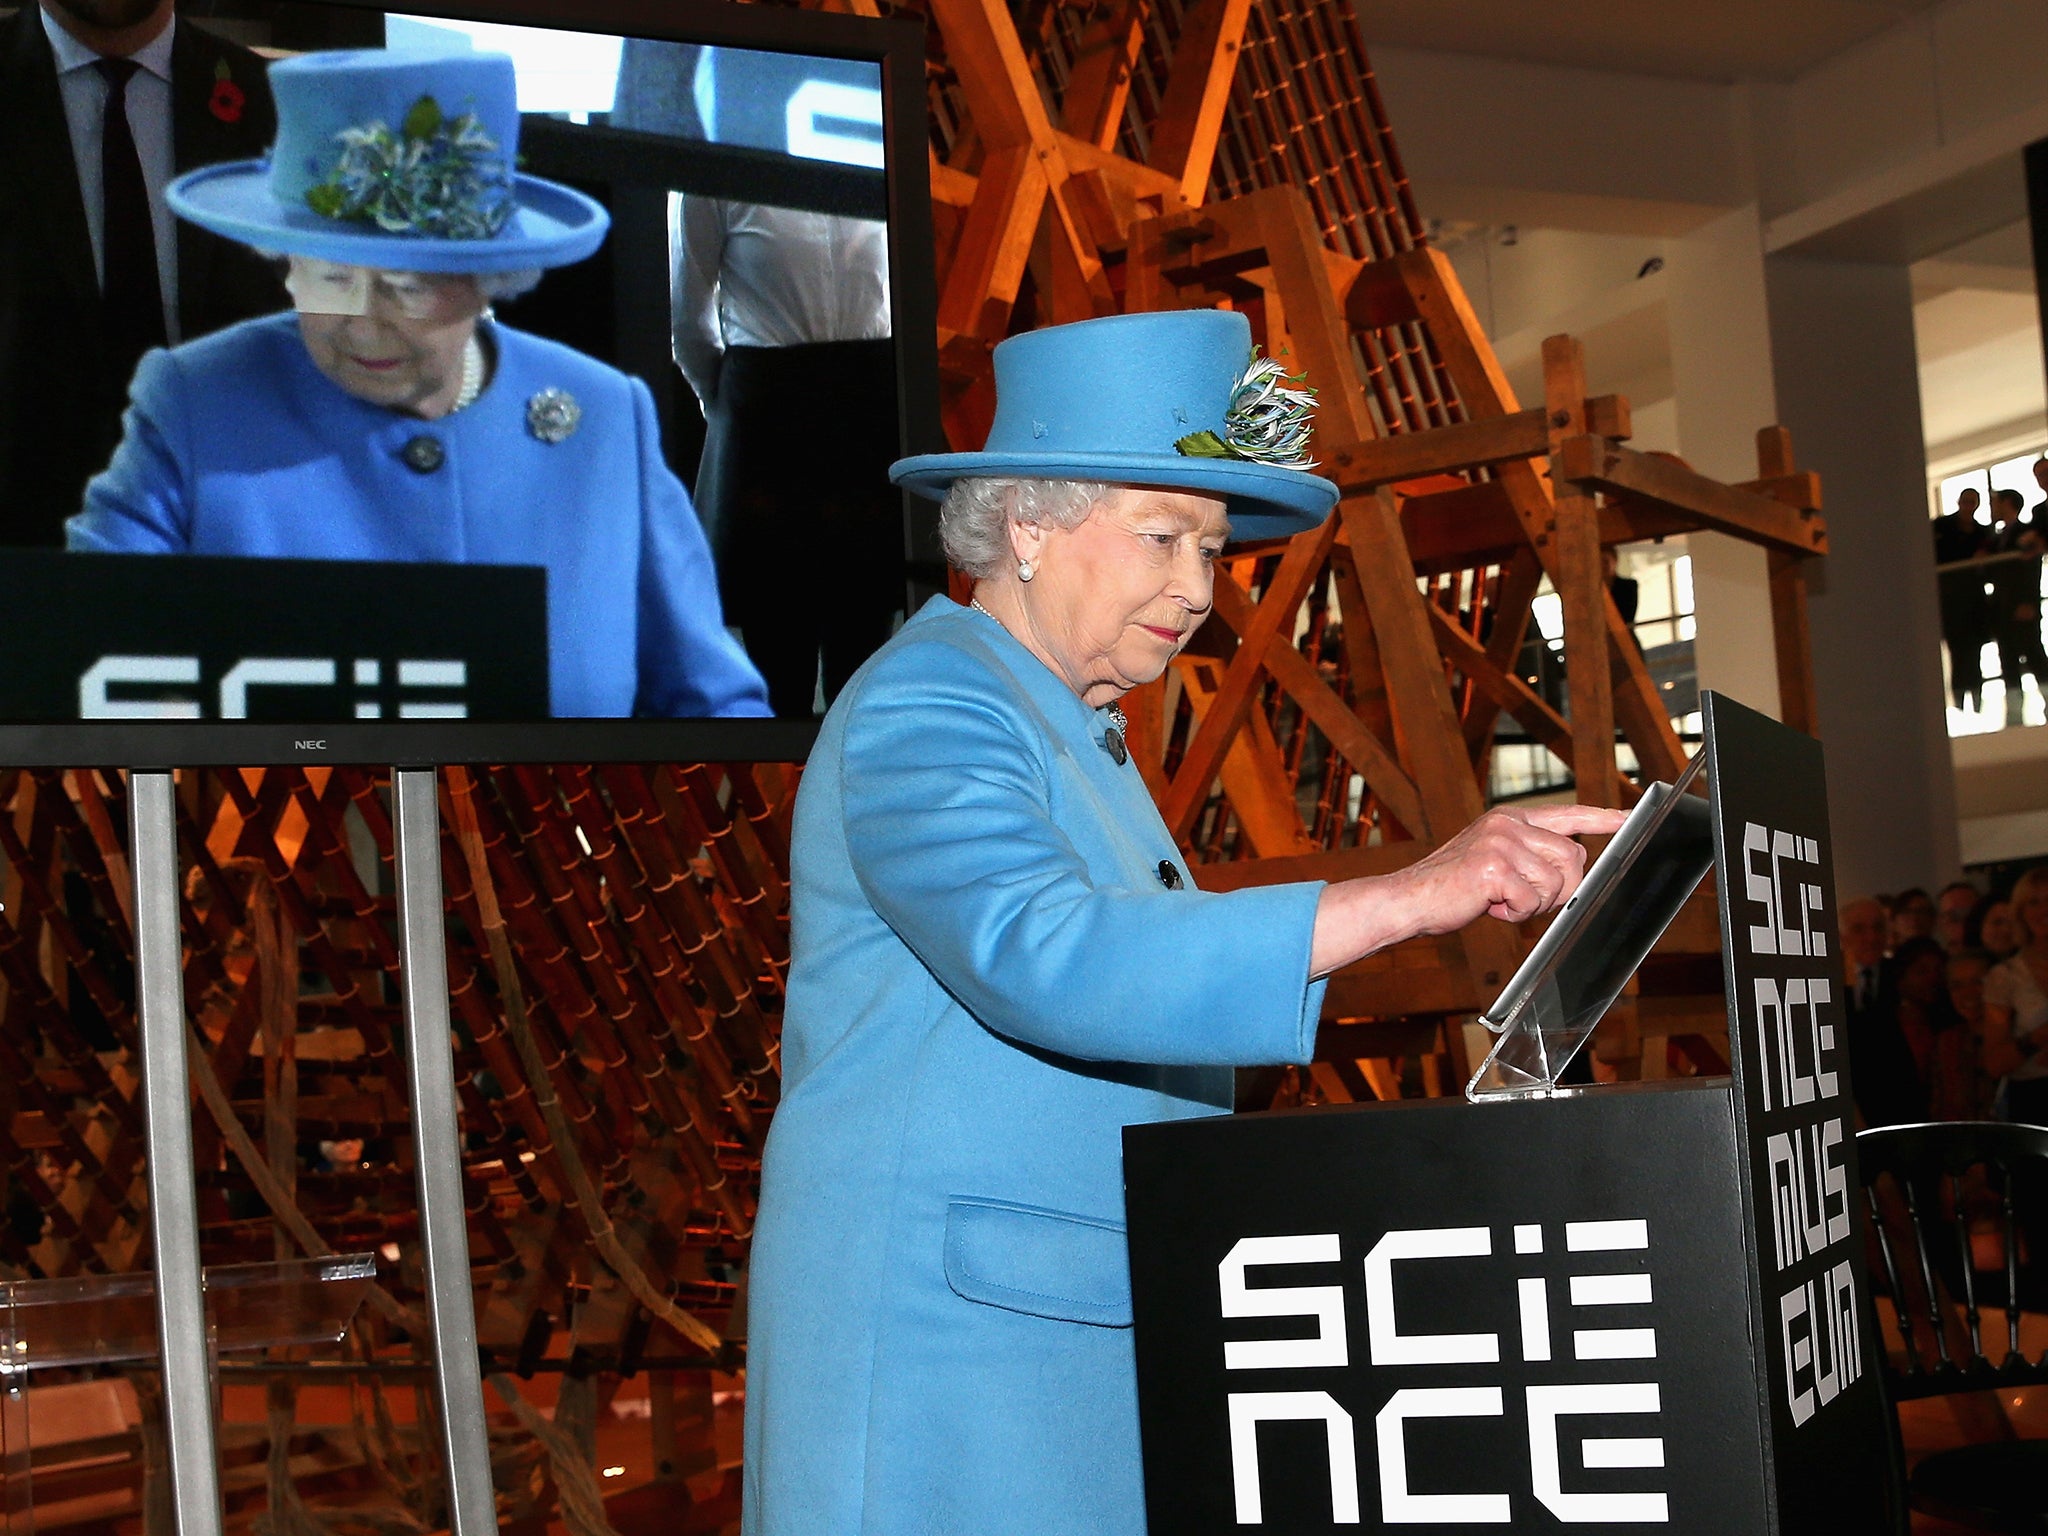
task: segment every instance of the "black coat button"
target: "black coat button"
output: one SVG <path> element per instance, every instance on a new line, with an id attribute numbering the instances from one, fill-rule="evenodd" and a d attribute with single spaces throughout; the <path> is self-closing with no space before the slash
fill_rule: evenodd
<path id="1" fill-rule="evenodd" d="M 437 438 L 427 435 L 421 435 L 413 438 L 404 445 L 400 455 L 404 463 L 415 472 L 423 475 L 435 472 L 445 463 L 446 450 Z"/>
<path id="2" fill-rule="evenodd" d="M 1162 885 L 1169 890 L 1180 890 L 1184 883 L 1180 870 L 1170 861 L 1161 860 L 1157 868 L 1157 875 Z"/>
<path id="3" fill-rule="evenodd" d="M 1110 727 L 1105 734 L 1104 746 L 1108 753 L 1120 767 L 1128 762 L 1128 752 L 1122 732 L 1114 727 Z"/>

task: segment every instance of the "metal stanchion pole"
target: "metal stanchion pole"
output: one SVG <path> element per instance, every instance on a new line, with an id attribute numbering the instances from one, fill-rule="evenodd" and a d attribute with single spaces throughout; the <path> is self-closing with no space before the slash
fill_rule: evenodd
<path id="1" fill-rule="evenodd" d="M 478 1356 L 461 1168 L 451 1040 L 435 769 L 393 770 L 396 834 L 397 908 L 401 942 L 402 996 L 410 1081 L 413 1139 L 440 1433 L 448 1463 L 452 1536 L 496 1536 L 497 1529 Z"/>
<path id="2" fill-rule="evenodd" d="M 138 770 L 129 775 L 130 828 L 149 1206 L 169 1469 L 178 1536 L 220 1536 L 222 1521 L 198 1229 L 187 1055 L 188 1027 L 183 998 L 180 887 L 173 774 L 166 770 Z"/>

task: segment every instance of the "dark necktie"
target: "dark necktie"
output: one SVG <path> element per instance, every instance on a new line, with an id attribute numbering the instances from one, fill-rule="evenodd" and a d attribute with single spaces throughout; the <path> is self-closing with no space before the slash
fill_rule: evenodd
<path id="1" fill-rule="evenodd" d="M 130 59 L 102 58 L 95 65 L 107 83 L 102 149 L 103 231 L 103 307 L 111 368 L 125 387 L 143 351 L 165 344 L 166 336 L 152 213 L 146 184 L 127 111 L 126 88 L 140 67 Z"/>

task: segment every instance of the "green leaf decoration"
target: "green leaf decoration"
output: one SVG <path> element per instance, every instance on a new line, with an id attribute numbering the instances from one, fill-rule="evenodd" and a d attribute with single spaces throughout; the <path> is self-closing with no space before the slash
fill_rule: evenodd
<path id="1" fill-rule="evenodd" d="M 321 183 L 308 188 L 304 198 L 312 210 L 323 217 L 336 218 L 343 216 L 348 199 L 341 187 L 329 183 Z"/>
<path id="2" fill-rule="evenodd" d="M 1174 446 L 1179 453 L 1185 456 L 1204 458 L 1233 458 L 1238 456 L 1212 431 L 1205 429 L 1178 439 Z"/>
<path id="3" fill-rule="evenodd" d="M 403 134 L 407 139 L 422 142 L 432 140 L 444 125 L 444 113 L 433 95 L 423 95 L 408 111 L 402 125 Z"/>
<path id="4" fill-rule="evenodd" d="M 225 58 L 217 61 L 214 72 L 216 80 L 221 81 L 231 80 L 232 76 L 231 68 Z"/>

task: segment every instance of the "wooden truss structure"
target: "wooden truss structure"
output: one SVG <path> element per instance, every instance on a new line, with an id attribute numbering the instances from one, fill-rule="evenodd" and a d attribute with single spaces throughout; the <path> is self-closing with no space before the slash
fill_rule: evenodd
<path id="1" fill-rule="evenodd" d="M 1208 888 L 1400 869 L 1479 813 L 1498 736 L 1514 730 L 1570 766 L 1582 799 L 1626 803 L 1642 777 L 1675 773 L 1686 750 L 1600 575 L 1603 547 L 1707 528 L 1768 549 L 1785 717 L 1811 729 L 1803 560 L 1826 547 L 1816 488 L 1776 428 L 1759 433 L 1758 478 L 1732 487 L 1630 448 L 1627 402 L 1587 397 L 1577 343 L 1548 345 L 1541 403 L 1514 399 L 1444 256 L 1427 242 L 1345 0 L 922 0 L 886 10 L 926 17 L 946 427 L 960 446 L 979 444 L 991 410 L 988 351 L 1011 330 L 1127 309 L 1229 305 L 1322 393 L 1318 455 L 1345 492 L 1338 517 L 1299 539 L 1233 551 L 1198 648 L 1126 704 L 1138 764 Z M 713 1388 L 740 1360 L 733 1321 L 764 1132 L 776 1101 L 792 771 L 774 765 L 514 768 L 444 775 L 445 859 L 467 1193 L 503 1520 L 535 1533 L 558 1517 L 574 1536 L 724 1530 L 736 1517 L 736 1472 L 717 1444 Z M 285 1536 L 422 1533 L 447 1523 L 434 1448 L 407 1410 L 423 1379 L 404 1073 L 397 1056 L 388 791 L 374 775 L 270 770 L 183 777 L 186 966 L 207 1261 L 370 1248 L 392 1256 L 346 1357 L 239 1363 L 224 1433 L 230 1525 Z M 122 779 L 117 774 L 0 773 L 0 1151 L 11 1202 L 0 1228 L 0 1277 L 118 1272 L 145 1266 Z M 1384 954 L 1335 978 L 1314 1072 L 1251 1085 L 1259 1100 L 1455 1091 L 1467 1019 L 1517 959 L 1526 936 L 1492 925 Z M 1624 1071 L 1716 1070 L 1721 1010 L 1714 916 L 1703 908 L 1681 923 L 1605 1047 Z M 161 1460 L 141 1376 L 142 1423 L 37 1485 L 107 1502 L 77 1521 L 108 1526 L 151 1504 Z M 647 1382 L 650 1484 L 616 1495 L 592 1469 L 595 1420 L 628 1382 Z M 1567 694 L 1547 697 L 1516 666 L 1544 582 L 1562 599 Z M 529 1377 L 561 1382 L 548 1417 Z"/>
<path id="2" fill-rule="evenodd" d="M 1606 586 L 1602 549 L 1704 529 L 1731 534 L 1768 550 L 1782 712 L 1791 724 L 1813 728 L 1803 560 L 1826 549 L 1816 478 L 1797 471 L 1782 428 L 1759 433 L 1757 479 L 1730 486 L 1631 447 L 1628 402 L 1586 396 L 1584 356 L 1569 336 L 1545 344 L 1543 402 L 1517 402 L 1445 255 L 1427 241 L 1346 0 L 1208 0 L 1004 7 L 987 0 L 926 0 L 945 63 L 934 66 L 933 182 L 940 218 L 940 343 L 952 440 L 977 445 L 991 409 L 986 351 L 1011 330 L 1124 310 L 1224 305 L 1246 311 L 1266 352 L 1291 362 L 1321 394 L 1317 453 L 1345 496 L 1326 528 L 1234 559 L 1219 584 L 1217 624 L 1167 678 L 1125 703 L 1140 760 L 1169 824 L 1211 887 L 1389 871 L 1417 858 L 1481 812 L 1491 751 L 1504 718 L 1567 765 L 1581 800 L 1626 805 L 1645 779 L 1674 777 L 1686 756 L 1659 688 Z M 1483 924 L 1452 941 L 1416 943 L 1336 978 L 1328 1015 L 1368 1027 L 1328 1030 L 1313 1091 L 1344 1098 L 1395 1090 L 1401 1057 L 1420 1056 L 1425 1089 L 1462 1064 L 1462 1039 L 1441 1024 L 1485 1005 L 1527 938 Z M 1620 1014 L 1606 1051 L 1651 1074 L 1719 1065 L 1711 922 L 1646 974 L 1672 991 Z M 1517 670 L 1537 596 L 1547 584 L 1562 600 L 1566 698 L 1547 699 Z"/>

